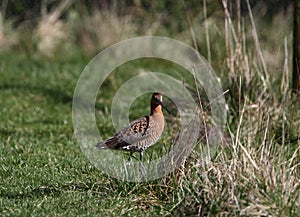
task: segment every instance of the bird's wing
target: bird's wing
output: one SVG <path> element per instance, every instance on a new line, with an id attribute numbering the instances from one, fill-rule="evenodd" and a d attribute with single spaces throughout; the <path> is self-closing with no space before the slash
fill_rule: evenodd
<path id="1" fill-rule="evenodd" d="M 150 118 L 149 116 L 144 116 L 131 122 L 128 126 L 124 128 L 119 132 L 112 137 L 103 142 L 98 144 L 97 147 L 99 148 L 122 149 L 131 149 L 131 148 L 136 146 L 138 149 L 138 147 L 149 146 L 153 144 L 159 139 L 160 135 L 153 130 L 155 123 Z"/>

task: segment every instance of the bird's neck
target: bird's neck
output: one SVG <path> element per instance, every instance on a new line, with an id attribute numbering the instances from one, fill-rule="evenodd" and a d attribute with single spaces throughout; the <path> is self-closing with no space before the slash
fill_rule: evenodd
<path id="1" fill-rule="evenodd" d="M 158 114 L 159 114 L 163 115 L 162 108 L 162 106 L 160 105 L 156 105 L 158 106 L 153 107 L 155 106 L 151 106 L 151 115 Z"/>

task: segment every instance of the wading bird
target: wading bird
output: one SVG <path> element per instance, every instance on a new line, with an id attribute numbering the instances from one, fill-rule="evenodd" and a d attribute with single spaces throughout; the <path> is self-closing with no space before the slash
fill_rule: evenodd
<path id="1" fill-rule="evenodd" d="M 100 149 L 108 149 L 129 151 L 130 155 L 128 160 L 130 160 L 134 152 L 140 152 L 140 161 L 142 161 L 143 156 L 143 152 L 148 148 L 157 142 L 160 138 L 164 129 L 165 122 L 162 110 L 162 108 L 166 109 L 170 115 L 170 112 L 165 106 L 162 101 L 162 95 L 159 93 L 153 93 L 151 100 L 151 112 L 149 116 L 145 116 L 140 118 L 133 121 L 127 126 L 117 133 L 112 137 L 104 141 L 97 144 L 96 147 Z"/>

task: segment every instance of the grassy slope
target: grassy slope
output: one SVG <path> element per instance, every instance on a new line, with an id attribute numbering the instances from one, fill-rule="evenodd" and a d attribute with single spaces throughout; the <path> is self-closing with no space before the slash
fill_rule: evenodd
<path id="1" fill-rule="evenodd" d="M 0 147 L 1 151 L 0 166 L 1 184 L 0 211 L 2 215 L 51 215 L 55 214 L 68 215 L 89 215 L 93 214 L 106 215 L 116 215 L 130 211 L 130 215 L 134 216 L 146 213 L 166 214 L 174 202 L 167 202 L 165 195 L 153 183 L 140 185 L 124 183 L 105 176 L 88 162 L 73 137 L 71 111 L 72 95 L 78 78 L 86 62 L 78 57 L 62 62 L 58 60 L 52 61 L 34 57 L 30 58 L 22 54 L 10 53 L 3 53 L 1 57 L 1 81 L 0 85 L 1 91 L 1 124 L 0 132 L 1 140 Z M 153 188 L 157 190 L 157 196 L 149 196 L 149 192 L 153 192 Z M 147 200 L 155 200 L 151 206 L 147 205 Z M 139 113 L 146 112 L 141 107 Z M 170 203 L 167 208 L 163 205 Z M 112 135 L 112 131 L 106 135 Z"/>
<path id="2" fill-rule="evenodd" d="M 53 61 L 36 58 L 27 58 L 21 54 L 11 53 L 1 54 L 1 97 L 1 117 L 0 134 L 1 138 L 0 147 L 1 151 L 0 166 L 1 183 L 0 194 L 0 211 L 2 215 L 98 215 L 117 215 L 121 213 L 129 216 L 144 215 L 153 216 L 159 214 L 194 214 L 198 212 L 216 214 L 226 213 L 239 214 L 247 207 L 252 215 L 256 209 L 258 214 L 264 209 L 271 214 L 294 215 L 299 204 L 299 199 L 294 179 L 299 175 L 299 171 L 295 168 L 299 162 L 299 156 L 293 157 L 292 162 L 288 161 L 295 153 L 297 142 L 287 143 L 287 148 L 281 148 L 272 131 L 268 133 L 265 147 L 261 148 L 260 138 L 265 135 L 263 130 L 250 145 L 245 137 L 246 148 L 260 169 L 256 171 L 243 151 L 237 145 L 232 149 L 224 149 L 214 161 L 206 165 L 201 162 L 197 152 L 193 153 L 186 165 L 185 172 L 181 174 L 181 180 L 178 185 L 174 180 L 178 173 L 153 182 L 137 184 L 118 181 L 104 175 L 89 163 L 72 137 L 71 103 L 73 91 L 78 77 L 86 62 L 79 57 L 73 58 L 63 62 L 57 60 Z M 136 111 L 141 113 L 145 110 L 138 105 Z M 107 135 L 112 133 L 109 125 Z M 252 121 L 244 120 L 247 126 Z M 245 131 L 242 125 L 241 132 Z"/>

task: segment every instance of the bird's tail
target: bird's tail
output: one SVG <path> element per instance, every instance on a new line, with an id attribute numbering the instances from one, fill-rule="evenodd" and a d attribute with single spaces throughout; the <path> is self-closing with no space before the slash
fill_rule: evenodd
<path id="1" fill-rule="evenodd" d="M 103 149 L 111 149 L 115 148 L 118 143 L 118 140 L 114 137 L 107 139 L 106 141 L 100 142 L 96 145 L 96 148 Z"/>

